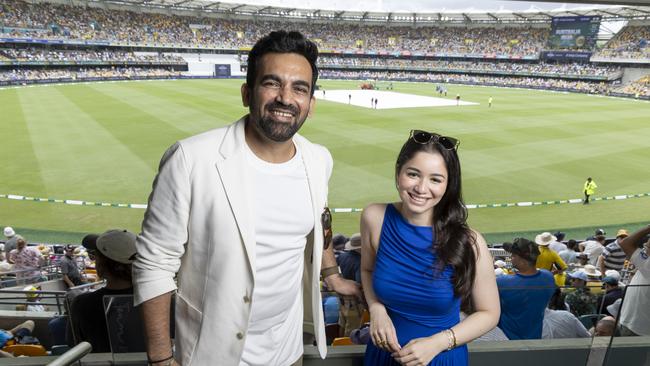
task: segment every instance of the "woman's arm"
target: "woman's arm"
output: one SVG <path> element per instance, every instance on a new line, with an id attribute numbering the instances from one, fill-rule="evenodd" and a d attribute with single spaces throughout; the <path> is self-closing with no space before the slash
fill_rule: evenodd
<path id="1" fill-rule="evenodd" d="M 456 336 L 456 341 L 458 345 L 465 344 L 479 337 L 494 328 L 498 323 L 500 315 L 500 303 L 493 266 L 493 260 L 486 243 L 481 234 L 475 231 L 476 241 L 476 252 L 477 256 L 475 277 L 471 295 L 475 311 L 466 318 L 460 323 L 452 328 Z"/>
<path id="2" fill-rule="evenodd" d="M 361 218 L 361 239 L 362 243 L 361 254 L 361 274 L 362 286 L 370 314 L 370 335 L 373 342 L 377 347 L 390 352 L 394 352 L 399 351 L 400 347 L 393 324 L 383 304 L 378 300 L 373 288 L 373 273 L 375 268 L 376 254 L 379 243 L 379 238 L 386 205 L 382 204 L 372 204 L 364 209 Z"/>

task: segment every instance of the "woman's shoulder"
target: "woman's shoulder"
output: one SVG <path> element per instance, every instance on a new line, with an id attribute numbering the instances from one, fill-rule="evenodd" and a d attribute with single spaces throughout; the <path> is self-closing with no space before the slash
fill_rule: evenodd
<path id="1" fill-rule="evenodd" d="M 372 203 L 367 206 L 364 209 L 361 216 L 361 221 L 362 225 L 371 225 L 373 226 L 377 224 L 382 224 L 384 216 L 388 206 L 392 204 L 388 203 Z"/>

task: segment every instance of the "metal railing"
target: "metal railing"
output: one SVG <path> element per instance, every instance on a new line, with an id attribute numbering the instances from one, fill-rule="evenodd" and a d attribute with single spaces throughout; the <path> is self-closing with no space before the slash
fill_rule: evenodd
<path id="1" fill-rule="evenodd" d="M 90 343 L 86 342 L 81 342 L 63 354 L 53 361 L 47 364 L 47 366 L 68 366 L 78 361 L 81 365 L 80 359 L 92 351 L 92 347 Z"/>

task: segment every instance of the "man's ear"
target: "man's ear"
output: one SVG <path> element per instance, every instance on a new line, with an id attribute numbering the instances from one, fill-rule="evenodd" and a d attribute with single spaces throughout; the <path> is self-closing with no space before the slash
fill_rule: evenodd
<path id="1" fill-rule="evenodd" d="M 250 105 L 250 90 L 246 82 L 241 86 L 241 92 L 242 102 L 244 107 L 249 107 Z"/>

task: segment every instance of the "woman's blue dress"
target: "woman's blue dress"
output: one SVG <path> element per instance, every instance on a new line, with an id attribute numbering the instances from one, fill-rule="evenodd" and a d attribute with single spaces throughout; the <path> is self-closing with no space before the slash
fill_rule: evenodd
<path id="1" fill-rule="evenodd" d="M 441 273 L 435 266 L 437 255 L 431 250 L 433 239 L 433 231 L 431 226 L 416 226 L 407 222 L 393 205 L 388 204 L 385 213 L 373 277 L 373 287 L 378 299 L 386 308 L 395 328 L 400 346 L 404 347 L 412 339 L 430 336 L 453 326 L 459 323 L 460 299 L 454 296 L 452 281 L 453 269 L 447 265 Z M 468 365 L 468 356 L 467 347 L 463 345 L 449 351 L 443 351 L 432 360 L 429 365 Z M 398 365 L 389 352 L 383 351 L 370 342 L 367 346 L 364 361 L 365 366 L 379 366 Z"/>

